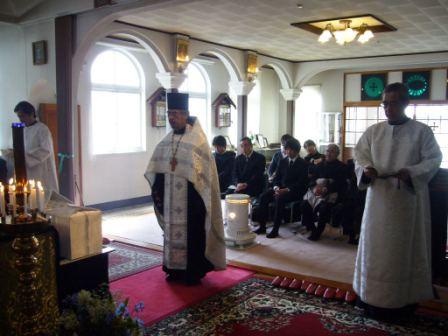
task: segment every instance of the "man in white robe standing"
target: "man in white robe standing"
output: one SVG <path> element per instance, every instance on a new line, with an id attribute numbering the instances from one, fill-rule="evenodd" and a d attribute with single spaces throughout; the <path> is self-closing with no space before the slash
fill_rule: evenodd
<path id="1" fill-rule="evenodd" d="M 52 191 L 59 192 L 52 136 L 47 126 L 37 120 L 35 108 L 28 101 L 22 101 L 17 104 L 14 110 L 20 121 L 25 124 L 24 132 L 25 158 L 28 181 L 32 179 L 37 181 L 41 181 L 45 191 L 46 197 L 48 199 Z"/>
<path id="2" fill-rule="evenodd" d="M 221 205 L 219 183 L 216 165 L 206 137 L 196 117 L 188 117 L 188 94 L 174 92 L 167 94 L 168 119 L 173 130 L 157 145 L 147 168 L 145 175 L 151 186 L 154 206 L 158 221 L 164 232 L 164 254 L 163 269 L 167 274 L 166 281 L 182 281 L 188 285 L 198 285 L 207 272 L 214 270 L 222 270 L 226 268 L 224 232 Z"/>
<path id="3" fill-rule="evenodd" d="M 358 295 L 367 315 L 374 318 L 388 320 L 412 313 L 419 302 L 433 297 L 431 273 L 431 222 L 428 183 L 440 166 L 442 155 L 431 128 L 424 124 L 408 118 L 404 113 L 409 101 L 407 89 L 402 83 L 393 83 L 386 87 L 383 94 L 383 106 L 388 120 L 369 127 L 362 136 L 355 148 L 356 172 L 359 189 L 367 189 L 366 204 L 364 212 L 354 275 L 353 288 Z"/>

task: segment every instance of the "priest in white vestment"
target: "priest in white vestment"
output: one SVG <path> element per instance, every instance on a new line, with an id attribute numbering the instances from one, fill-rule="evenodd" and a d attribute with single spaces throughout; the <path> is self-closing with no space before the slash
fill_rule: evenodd
<path id="1" fill-rule="evenodd" d="M 367 314 L 375 318 L 390 318 L 412 312 L 418 302 L 433 298 L 431 278 L 431 222 L 428 183 L 440 166 L 442 155 L 431 128 L 424 124 L 406 117 L 405 110 L 409 102 L 407 89 L 401 82 L 387 85 L 383 94 L 383 105 L 388 120 L 369 127 L 361 137 L 355 148 L 356 172 L 359 189 L 367 189 L 366 204 L 364 212 L 354 275 L 353 288 L 359 296 Z"/>
<path id="2" fill-rule="evenodd" d="M 190 285 L 199 284 L 201 279 L 211 270 L 223 270 L 226 266 L 224 232 L 220 198 L 219 183 L 215 161 L 213 157 L 206 137 L 196 117 L 188 117 L 188 95 L 181 93 L 167 93 L 168 120 L 173 130 L 159 143 L 155 149 L 145 174 L 151 186 L 155 212 L 159 222 L 164 232 L 164 254 L 163 269 L 167 274 L 166 281 L 180 281 Z"/>
<path id="3" fill-rule="evenodd" d="M 59 192 L 52 136 L 47 126 L 37 120 L 35 108 L 29 102 L 23 101 L 16 105 L 14 110 L 21 122 L 25 124 L 24 133 L 25 159 L 28 180 L 34 179 L 41 182 L 44 188 L 46 197 L 48 199 L 52 191 Z"/>

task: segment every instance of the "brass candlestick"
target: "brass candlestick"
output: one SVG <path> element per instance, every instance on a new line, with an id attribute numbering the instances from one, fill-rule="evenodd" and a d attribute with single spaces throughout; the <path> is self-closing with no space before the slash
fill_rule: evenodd
<path id="1" fill-rule="evenodd" d="M 0 230 L 15 237 L 10 245 L 9 260 L 9 273 L 14 281 L 9 283 L 11 291 L 4 297 L 6 309 L 6 329 L 9 335 L 19 335 L 30 336 L 52 334 L 57 328 L 58 311 L 56 288 L 56 274 L 55 241 L 53 236 L 47 233 L 48 223 L 44 218 L 38 218 L 36 223 L 0 225 Z"/>

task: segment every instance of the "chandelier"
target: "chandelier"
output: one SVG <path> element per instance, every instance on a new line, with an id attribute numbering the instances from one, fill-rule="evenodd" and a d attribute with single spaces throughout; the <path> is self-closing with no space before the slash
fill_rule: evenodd
<path id="1" fill-rule="evenodd" d="M 323 44 L 329 41 L 334 37 L 336 41 L 339 45 L 344 45 L 353 41 L 356 39 L 363 44 L 369 41 L 369 40 L 375 36 L 366 23 L 362 23 L 359 27 L 354 29 L 350 27 L 352 20 L 344 19 L 339 21 L 340 24 L 344 25 L 345 29 L 335 29 L 331 23 L 328 23 L 325 28 L 319 36 L 318 41 Z"/>

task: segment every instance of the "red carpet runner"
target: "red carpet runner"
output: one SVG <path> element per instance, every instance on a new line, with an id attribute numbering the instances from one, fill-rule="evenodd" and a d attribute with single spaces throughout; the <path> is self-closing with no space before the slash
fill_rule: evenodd
<path id="1" fill-rule="evenodd" d="M 364 317 L 360 310 L 346 303 L 335 300 L 327 300 L 295 290 L 273 287 L 269 281 L 252 277 L 228 290 L 217 294 L 212 297 L 186 309 L 146 328 L 145 335 L 163 335 L 226 336 L 264 336 L 268 335 L 277 336 L 334 336 L 339 335 L 362 336 L 395 336 L 399 335 L 414 336 L 430 335 L 435 336 L 448 336 L 448 320 L 444 317 L 425 312 L 418 313 L 410 319 L 388 323 L 384 323 Z"/>
<path id="2" fill-rule="evenodd" d="M 123 299 L 129 297 L 129 307 L 133 307 L 138 302 L 143 301 L 145 307 L 143 311 L 139 316 L 144 322 L 146 326 L 156 322 L 185 308 L 201 301 L 217 293 L 233 286 L 249 278 L 253 273 L 243 269 L 228 266 L 227 270 L 218 272 L 211 272 L 202 280 L 202 284 L 197 286 L 187 286 L 175 283 L 169 283 L 165 281 L 165 274 L 160 266 L 113 282 L 111 282 L 110 287 L 113 293 L 119 292 Z"/>

